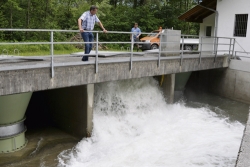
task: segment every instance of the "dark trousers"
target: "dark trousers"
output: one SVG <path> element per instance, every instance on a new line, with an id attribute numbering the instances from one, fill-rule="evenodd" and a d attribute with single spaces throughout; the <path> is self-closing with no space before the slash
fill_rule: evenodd
<path id="1" fill-rule="evenodd" d="M 82 32 L 81 35 L 84 41 L 85 42 L 93 42 L 94 36 L 92 32 Z M 85 43 L 85 50 L 85 54 L 89 54 L 92 49 L 92 43 Z M 88 61 L 88 56 L 83 56 L 82 61 Z"/>

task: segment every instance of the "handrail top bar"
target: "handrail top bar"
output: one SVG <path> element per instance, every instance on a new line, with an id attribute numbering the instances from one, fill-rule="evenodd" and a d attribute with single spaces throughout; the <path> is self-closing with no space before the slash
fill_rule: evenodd
<path id="1" fill-rule="evenodd" d="M 243 53 L 250 54 L 250 52 L 240 51 L 234 51 L 237 53 Z"/>
<path id="2" fill-rule="evenodd" d="M 77 30 L 67 30 L 51 29 L 10 29 L 0 28 L 0 31 L 21 31 L 36 32 L 75 32 L 79 33 L 81 31 Z M 107 33 L 125 34 L 131 34 L 134 32 L 118 31 L 107 31 Z M 83 31 L 86 32 L 101 33 L 105 33 L 102 31 Z M 141 32 L 141 34 L 151 34 L 154 32 Z M 181 35 L 184 36 L 196 36 L 194 35 Z M 171 36 L 175 36 L 177 35 L 173 35 Z M 157 34 L 156 32 L 155 34 Z"/>
<path id="3" fill-rule="evenodd" d="M 250 58 L 250 57 L 244 56 L 235 55 L 237 56 L 235 57 L 239 57 Z"/>
<path id="4" fill-rule="evenodd" d="M 236 38 L 226 37 L 222 37 L 216 36 L 218 37 L 211 36 L 207 37 L 209 36 L 201 36 L 201 38 L 207 38 L 205 39 L 210 38 L 211 39 L 212 38 L 216 38 L 229 39 L 234 39 Z"/>
<path id="5" fill-rule="evenodd" d="M 20 31 L 37 32 L 42 32 L 40 31 L 45 32 L 78 32 L 79 34 L 79 30 L 67 30 L 51 29 L 10 29 L 0 28 L 0 31 Z M 107 33 L 111 33 L 124 34 L 131 34 L 134 32 L 130 32 L 116 31 L 107 31 Z M 211 36 L 211 37 L 202 36 L 201 38 L 219 38 L 230 39 L 234 39 L 236 38 L 222 37 L 215 37 Z M 181 34 L 181 36 L 192 37 L 200 37 L 197 35 L 189 35 Z M 101 33 L 105 33 L 102 31 L 84 31 L 86 32 Z M 152 34 L 152 32 L 141 32 L 141 34 Z M 168 35 L 171 36 L 180 36 L 178 35 Z"/>
<path id="6" fill-rule="evenodd" d="M 79 33 L 81 31 L 77 30 L 67 30 L 51 29 L 6 29 L 0 28 L 0 31 L 21 31 L 36 32 L 75 32 Z M 125 34 L 133 34 L 134 32 L 117 31 L 107 31 L 107 33 Z M 102 31 L 83 31 L 86 32 L 101 33 L 105 33 Z M 141 32 L 141 34 L 152 34 L 152 32 Z"/>

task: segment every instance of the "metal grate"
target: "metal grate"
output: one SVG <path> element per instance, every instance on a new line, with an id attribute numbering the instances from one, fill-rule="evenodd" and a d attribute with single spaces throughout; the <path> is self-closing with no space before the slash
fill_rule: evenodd
<path id="1" fill-rule="evenodd" d="M 235 17 L 235 23 L 234 32 L 234 36 L 242 37 L 246 37 L 247 31 L 248 18 L 248 14 L 236 14 Z"/>

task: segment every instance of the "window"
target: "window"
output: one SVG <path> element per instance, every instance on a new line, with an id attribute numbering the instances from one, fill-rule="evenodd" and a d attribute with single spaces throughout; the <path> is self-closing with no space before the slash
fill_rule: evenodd
<path id="1" fill-rule="evenodd" d="M 205 35 L 209 37 L 211 37 L 212 31 L 212 26 L 206 26 L 206 31 L 205 32 L 206 34 Z"/>
<path id="2" fill-rule="evenodd" d="M 235 23 L 234 32 L 234 36 L 239 37 L 246 37 L 247 31 L 248 18 L 248 14 L 236 14 L 235 17 Z"/>

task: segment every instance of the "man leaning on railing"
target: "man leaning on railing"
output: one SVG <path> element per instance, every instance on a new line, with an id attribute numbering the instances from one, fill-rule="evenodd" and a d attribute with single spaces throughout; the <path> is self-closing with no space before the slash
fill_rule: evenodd
<path id="1" fill-rule="evenodd" d="M 107 31 L 103 26 L 101 22 L 96 15 L 98 9 L 99 8 L 95 6 L 91 6 L 89 11 L 84 12 L 80 17 L 78 20 L 78 24 L 81 35 L 85 43 L 85 49 L 85 54 L 89 54 L 92 49 L 92 43 L 86 43 L 87 42 L 93 42 L 94 36 L 92 32 L 85 32 L 88 31 L 92 31 L 94 28 L 95 23 L 97 22 L 102 29 L 105 34 Z M 88 61 L 88 55 L 87 57 L 86 55 L 82 57 L 82 61 Z M 96 47 L 98 47 L 97 45 Z"/>

